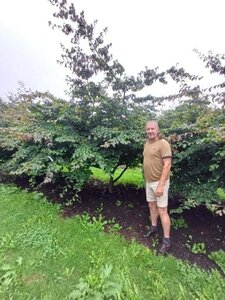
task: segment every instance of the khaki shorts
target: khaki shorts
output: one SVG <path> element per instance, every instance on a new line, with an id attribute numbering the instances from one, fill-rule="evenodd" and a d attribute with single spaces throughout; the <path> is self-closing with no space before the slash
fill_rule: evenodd
<path id="1" fill-rule="evenodd" d="M 158 197 L 155 196 L 155 191 L 158 185 L 159 181 L 153 182 L 146 182 L 146 198 L 148 202 L 152 202 L 156 201 L 158 207 L 167 207 L 168 205 L 168 195 L 169 187 L 170 183 L 168 178 L 165 184 L 164 191 L 164 192 L 162 196 Z"/>

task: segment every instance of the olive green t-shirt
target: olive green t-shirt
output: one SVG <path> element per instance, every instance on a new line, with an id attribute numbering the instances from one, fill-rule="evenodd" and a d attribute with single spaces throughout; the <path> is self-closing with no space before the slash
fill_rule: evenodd
<path id="1" fill-rule="evenodd" d="M 159 181 L 162 173 L 163 165 L 163 158 L 167 158 L 172 157 L 172 153 L 170 145 L 165 139 L 160 139 L 154 142 L 150 142 L 148 139 L 144 145 L 143 156 L 143 167 L 145 180 L 150 182 Z"/>

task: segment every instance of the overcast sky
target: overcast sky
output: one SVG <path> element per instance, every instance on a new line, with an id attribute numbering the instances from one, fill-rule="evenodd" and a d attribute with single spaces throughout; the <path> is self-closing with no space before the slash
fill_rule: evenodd
<path id="1" fill-rule="evenodd" d="M 79 11 L 83 9 L 89 21 L 98 20 L 100 29 L 108 27 L 107 39 L 113 44 L 112 49 L 113 56 L 120 61 L 130 75 L 134 75 L 146 66 L 153 67 L 158 66 L 163 69 L 179 63 L 193 73 L 202 73 L 202 63 L 192 51 L 195 47 L 206 54 L 210 50 L 216 53 L 225 53 L 224 31 L 225 27 L 225 0 L 94 0 L 73 0 Z M 65 81 L 66 69 L 57 64 L 56 60 L 60 58 L 61 51 L 60 43 L 63 39 L 62 34 L 49 28 L 48 21 L 53 19 L 52 14 L 55 8 L 46 0 L 0 0 L 0 83 L 0 96 L 4 96 L 9 92 L 15 92 L 18 86 L 18 81 L 23 81 L 26 87 L 35 90 L 44 91 L 48 90 L 56 96 L 65 98 L 64 92 L 67 88 Z"/>

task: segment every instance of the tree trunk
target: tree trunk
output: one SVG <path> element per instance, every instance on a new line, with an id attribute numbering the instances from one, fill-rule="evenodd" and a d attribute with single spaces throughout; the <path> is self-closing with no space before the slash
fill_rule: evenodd
<path id="1" fill-rule="evenodd" d="M 109 191 L 112 195 L 113 192 L 113 190 L 114 184 L 113 175 L 110 175 L 109 184 Z"/>

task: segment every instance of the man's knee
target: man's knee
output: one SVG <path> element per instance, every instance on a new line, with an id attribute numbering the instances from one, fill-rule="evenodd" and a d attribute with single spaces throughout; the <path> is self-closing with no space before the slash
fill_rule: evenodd
<path id="1" fill-rule="evenodd" d="M 148 201 L 149 208 L 152 209 L 153 207 L 153 209 L 157 207 L 157 202 L 155 201 L 150 201 L 149 203 Z"/>
<path id="2" fill-rule="evenodd" d="M 164 216 L 168 215 L 168 207 L 158 207 L 158 211 L 160 216 Z"/>

